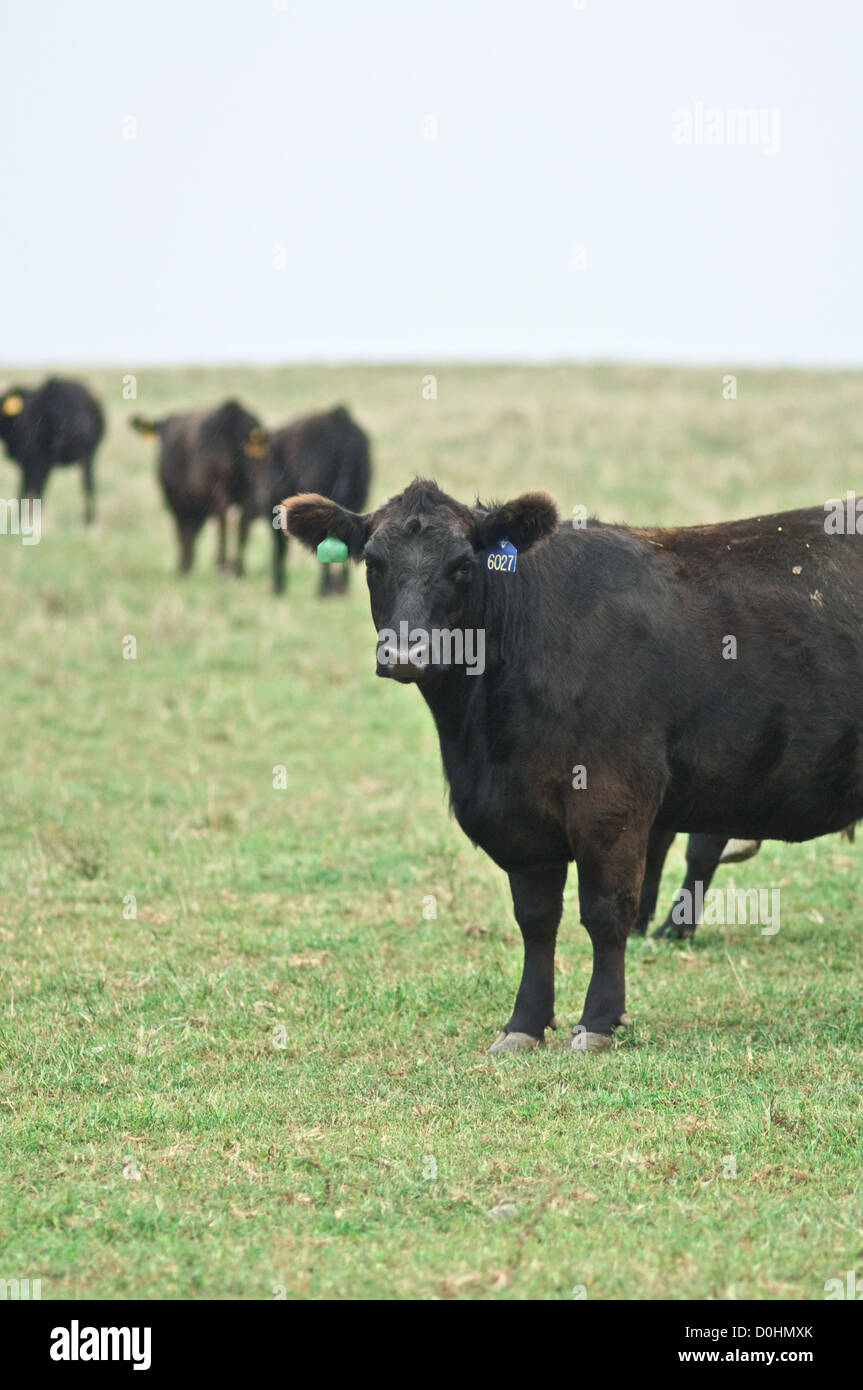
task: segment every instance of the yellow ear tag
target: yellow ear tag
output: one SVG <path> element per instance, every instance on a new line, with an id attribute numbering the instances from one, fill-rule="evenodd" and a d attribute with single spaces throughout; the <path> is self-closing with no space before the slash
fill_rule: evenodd
<path id="1" fill-rule="evenodd" d="M 4 399 L 2 405 L 2 413 L 6 416 L 16 416 L 20 414 L 24 407 L 24 401 L 21 395 L 17 393 L 13 393 Z"/>
<path id="2" fill-rule="evenodd" d="M 251 432 L 250 441 L 244 447 L 244 452 L 247 457 L 256 459 L 264 457 L 267 452 L 267 447 L 265 443 L 259 441 L 264 440 L 264 432 L 256 429 Z"/>

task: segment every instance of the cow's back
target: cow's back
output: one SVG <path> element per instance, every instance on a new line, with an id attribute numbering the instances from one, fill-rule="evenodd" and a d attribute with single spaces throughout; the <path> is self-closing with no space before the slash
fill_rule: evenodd
<path id="1" fill-rule="evenodd" d="M 25 428 L 28 447 L 52 463 L 63 464 L 76 462 L 93 453 L 100 441 L 104 430 L 104 420 L 99 404 L 86 388 L 76 382 L 50 378 L 28 399 Z"/>
<path id="2" fill-rule="evenodd" d="M 611 556 L 603 583 L 601 561 L 591 566 L 598 610 L 572 596 L 581 629 L 580 650 L 574 659 L 586 673 L 579 699 L 596 710 L 595 724 L 613 739 L 608 722 L 636 715 L 655 762 L 665 759 L 667 783 L 663 813 L 670 828 L 756 838 L 802 839 L 842 828 L 863 814 L 863 535 L 828 533 L 824 508 L 758 517 L 716 526 L 639 530 L 597 526 L 594 538 Z"/>
<path id="3" fill-rule="evenodd" d="M 371 468 L 369 439 L 343 406 L 330 411 L 304 417 L 274 433 L 271 445 L 277 478 L 275 490 L 280 497 L 302 492 L 314 492 L 331 499 L 349 510 L 360 511 L 366 506 Z"/>

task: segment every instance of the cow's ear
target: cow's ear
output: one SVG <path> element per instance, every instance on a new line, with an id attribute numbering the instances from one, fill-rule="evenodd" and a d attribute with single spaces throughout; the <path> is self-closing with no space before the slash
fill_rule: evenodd
<path id="1" fill-rule="evenodd" d="M 341 540 L 347 545 L 350 558 L 356 561 L 360 559 L 370 532 L 371 517 L 346 510 L 333 501 L 316 494 L 304 493 L 285 499 L 281 505 L 281 524 L 284 531 L 297 539 L 313 553 L 321 541 L 331 536 Z"/>
<path id="2" fill-rule="evenodd" d="M 252 428 L 243 447 L 244 455 L 251 459 L 259 459 L 265 457 L 268 452 L 267 432 L 261 427 L 257 426 Z"/>
<path id="3" fill-rule="evenodd" d="M 500 540 L 507 539 L 520 551 L 526 551 L 552 533 L 557 527 L 559 519 L 556 505 L 550 495 L 540 492 L 531 492 L 477 515 L 478 549 L 488 549 L 498 544 Z"/>
<path id="4" fill-rule="evenodd" d="M 128 421 L 131 428 L 146 438 L 152 438 L 158 436 L 160 432 L 160 423 L 140 416 L 134 416 Z"/>
<path id="5" fill-rule="evenodd" d="M 24 407 L 24 402 L 23 398 L 19 392 L 12 392 L 5 397 L 2 402 L 2 414 L 11 417 L 16 416 L 22 412 Z"/>

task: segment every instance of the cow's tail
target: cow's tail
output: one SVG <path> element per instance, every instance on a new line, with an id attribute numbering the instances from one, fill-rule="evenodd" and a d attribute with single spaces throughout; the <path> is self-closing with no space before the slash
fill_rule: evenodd
<path id="1" fill-rule="evenodd" d="M 857 823 L 853 823 L 845 828 L 841 833 L 849 842 L 853 843 L 855 839 L 856 827 Z"/>
<path id="2" fill-rule="evenodd" d="M 145 437 L 150 438 L 159 437 L 165 421 L 152 420 L 137 415 L 131 418 L 130 423 L 131 428 Z"/>

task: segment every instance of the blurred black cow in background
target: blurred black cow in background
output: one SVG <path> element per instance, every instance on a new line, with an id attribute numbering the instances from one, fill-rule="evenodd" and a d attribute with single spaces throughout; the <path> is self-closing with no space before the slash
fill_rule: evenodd
<path id="1" fill-rule="evenodd" d="M 307 492 L 321 494 L 351 511 L 361 511 L 366 503 L 371 473 L 371 456 L 369 438 L 343 405 L 330 410 L 303 417 L 271 433 L 266 451 L 254 446 L 246 451 L 250 494 L 245 518 L 246 528 L 256 515 L 264 515 L 272 522 L 275 509 L 286 496 Z M 272 589 L 277 593 L 284 590 L 287 537 L 279 524 L 273 531 Z M 348 567 L 323 564 L 319 592 L 323 595 L 347 590 Z"/>
<path id="2" fill-rule="evenodd" d="M 241 576 L 250 515 L 250 486 L 245 463 L 245 449 L 265 451 L 265 433 L 257 418 L 236 401 L 227 401 L 215 409 L 171 416 L 155 421 L 136 416 L 130 422 L 132 427 L 146 437 L 160 439 L 159 476 L 166 502 L 175 516 L 180 548 L 179 573 L 187 573 L 192 567 L 197 536 L 210 515 L 218 521 L 217 563 L 221 569 L 230 568 L 227 555 L 227 529 L 229 508 L 239 507 L 236 557 L 233 568 Z"/>
<path id="3" fill-rule="evenodd" d="M 21 498 L 42 498 L 48 475 L 53 467 L 80 463 L 82 468 L 85 505 L 84 520 L 90 525 L 95 517 L 93 460 L 104 433 L 104 419 L 100 405 L 85 387 L 76 382 L 51 377 L 38 388 L 13 387 L 0 398 L 0 434 L 8 454 L 21 468 Z"/>

